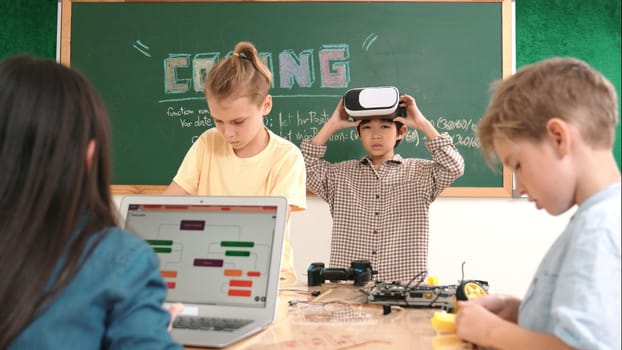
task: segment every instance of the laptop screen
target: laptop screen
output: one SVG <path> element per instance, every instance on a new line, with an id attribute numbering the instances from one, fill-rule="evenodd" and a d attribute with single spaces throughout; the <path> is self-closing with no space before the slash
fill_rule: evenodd
<path id="1" fill-rule="evenodd" d="M 211 304 L 225 306 L 238 306 L 265 307 L 277 212 L 277 206 L 196 204 L 190 205 L 151 205 L 130 203 L 127 208 L 125 228 L 143 238 L 152 246 L 160 261 L 160 269 L 169 290 L 167 301 L 197 304 Z"/>

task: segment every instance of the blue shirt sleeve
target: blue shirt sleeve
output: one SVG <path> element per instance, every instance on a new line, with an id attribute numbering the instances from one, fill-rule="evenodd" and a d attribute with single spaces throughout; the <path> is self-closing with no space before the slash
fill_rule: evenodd
<path id="1" fill-rule="evenodd" d="M 110 325 L 106 333 L 104 341 L 108 344 L 107 348 L 112 349 L 181 349 L 182 347 L 172 342 L 170 335 L 166 330 L 170 321 L 170 314 L 161 307 L 166 297 L 167 290 L 159 271 L 158 261 L 152 249 L 147 244 L 143 244 L 121 265 L 122 267 L 112 277 L 117 279 L 117 283 L 112 283 L 115 287 L 110 293 L 112 305 L 106 319 Z"/>
<path id="2" fill-rule="evenodd" d="M 102 238 L 85 261 L 70 283 L 35 318 L 17 337 L 8 349 L 75 349 L 86 350 L 131 349 L 136 350 L 183 349 L 181 345 L 175 343 L 167 329 L 171 315 L 161 307 L 168 291 L 160 274 L 157 258 L 151 247 L 143 240 L 116 227 L 105 229 L 104 237 L 97 235 L 92 239 Z"/>
<path id="3" fill-rule="evenodd" d="M 599 220 L 584 220 L 584 217 L 578 218 L 574 226 L 576 232 L 569 244 L 564 261 L 559 272 L 558 283 L 552 298 L 552 318 L 554 326 L 553 333 L 570 345 L 579 349 L 597 349 L 620 348 L 620 245 L 619 213 L 617 221 L 617 229 L 614 225 L 616 218 L 605 218 L 606 214 L 600 213 Z"/>
<path id="4" fill-rule="evenodd" d="M 579 207 L 561 236 L 554 243 L 543 259 L 520 307 L 519 326 L 536 331 L 555 335 L 566 344 L 577 349 L 621 349 L 620 327 L 621 291 L 621 242 L 620 227 L 621 217 L 620 194 L 620 184 L 616 184 L 592 196 Z"/>

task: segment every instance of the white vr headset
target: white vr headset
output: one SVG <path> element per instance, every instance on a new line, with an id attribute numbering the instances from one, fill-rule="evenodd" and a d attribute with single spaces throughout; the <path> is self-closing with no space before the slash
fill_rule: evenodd
<path id="1" fill-rule="evenodd" d="M 383 87 L 374 87 L 356 88 L 346 91 L 343 97 L 343 103 L 346 111 L 349 116 L 356 120 L 381 117 L 393 118 L 401 114 L 399 106 L 399 92 L 396 87 L 388 86 Z"/>

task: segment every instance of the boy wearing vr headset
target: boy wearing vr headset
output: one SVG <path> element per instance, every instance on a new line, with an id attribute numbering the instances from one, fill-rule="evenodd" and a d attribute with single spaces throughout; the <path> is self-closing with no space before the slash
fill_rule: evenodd
<path id="1" fill-rule="evenodd" d="M 367 109 L 358 120 L 350 121 L 342 98 L 329 119 L 313 138 L 304 140 L 301 145 L 307 173 L 307 185 L 311 191 L 326 201 L 329 205 L 333 221 L 330 263 L 330 267 L 347 268 L 353 260 L 367 259 L 378 273 L 377 279 L 385 281 L 409 281 L 416 277 L 426 277 L 428 264 L 429 207 L 433 200 L 457 178 L 464 174 L 464 161 L 447 133 L 440 134 L 418 108 L 414 98 L 408 95 L 399 96 L 395 88 L 395 107 L 391 114 L 371 115 Z M 336 131 L 350 127 L 356 127 L 362 146 L 369 154 L 359 160 L 350 160 L 334 163 L 322 159 L 327 149 L 326 143 Z M 403 158 L 393 150 L 407 133 L 408 127 L 421 131 L 427 139 L 426 145 L 433 159 Z M 405 116 L 398 116 L 395 110 L 398 106 L 405 111 Z"/>

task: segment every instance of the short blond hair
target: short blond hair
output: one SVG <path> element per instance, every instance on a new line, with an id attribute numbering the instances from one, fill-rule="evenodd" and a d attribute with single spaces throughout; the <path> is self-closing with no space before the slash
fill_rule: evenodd
<path id="1" fill-rule="evenodd" d="M 477 132 L 482 152 L 492 167 L 496 160 L 493 144 L 494 138 L 499 137 L 514 140 L 519 139 L 539 141 L 545 136 L 547 122 L 552 118 L 559 118 L 577 126 L 586 143 L 595 148 L 613 148 L 615 129 L 618 122 L 618 108 L 617 95 L 614 87 L 602 74 L 583 61 L 573 58 L 561 58 L 557 57 L 548 59 L 522 67 L 517 73 L 493 84 L 494 91 L 489 105 L 484 115 L 479 122 Z"/>

